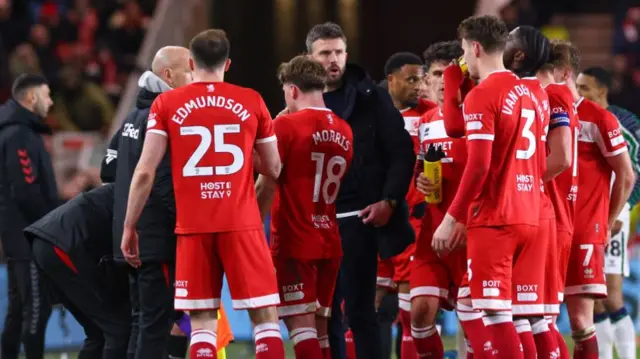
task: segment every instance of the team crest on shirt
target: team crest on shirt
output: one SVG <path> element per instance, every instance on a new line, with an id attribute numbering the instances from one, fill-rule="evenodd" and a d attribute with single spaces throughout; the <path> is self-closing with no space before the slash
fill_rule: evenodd
<path id="1" fill-rule="evenodd" d="M 333 118 L 331 114 L 327 114 L 327 118 L 330 124 L 333 125 L 334 123 L 334 122 Z"/>
<path id="2" fill-rule="evenodd" d="M 207 92 L 214 92 L 215 90 L 215 86 L 213 84 L 209 84 L 208 86 L 207 84 Z"/>

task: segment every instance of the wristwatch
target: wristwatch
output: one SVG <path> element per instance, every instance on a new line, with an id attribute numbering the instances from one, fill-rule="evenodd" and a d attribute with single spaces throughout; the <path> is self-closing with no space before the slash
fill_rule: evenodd
<path id="1" fill-rule="evenodd" d="M 397 204 L 397 200 L 388 198 L 384 200 L 389 204 L 389 206 L 393 209 L 395 209 Z"/>

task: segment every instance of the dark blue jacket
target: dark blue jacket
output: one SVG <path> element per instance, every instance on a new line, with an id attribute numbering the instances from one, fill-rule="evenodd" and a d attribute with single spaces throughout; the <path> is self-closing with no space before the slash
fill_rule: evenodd
<path id="1" fill-rule="evenodd" d="M 31 255 L 31 250 L 23 234 L 23 229 L 39 219 L 52 210 L 60 203 L 50 155 L 45 148 L 41 135 L 46 134 L 51 135 L 51 130 L 38 115 L 26 109 L 13 100 L 9 101 L 0 107 L 0 236 L 5 256 L 9 259 L 29 259 Z"/>
<path id="2" fill-rule="evenodd" d="M 115 182 L 114 214 L 113 227 L 113 252 L 115 260 L 124 260 L 120 247 L 130 187 L 133 174 L 141 155 L 144 142 L 148 118 L 151 106 L 156 97 L 161 93 L 160 79 L 148 71 L 141 78 L 139 83 L 141 87 L 138 94 L 135 107 L 128 115 L 119 131 L 113 136 L 102 165 L 101 175 L 103 182 Z M 176 214 L 174 193 L 171 172 L 170 158 L 167 152 L 157 169 L 154 185 L 136 226 L 139 237 L 139 252 L 141 261 L 157 261 L 164 262 L 174 260 L 175 256 L 176 236 L 175 237 Z"/>
<path id="3" fill-rule="evenodd" d="M 387 91 L 376 85 L 360 66 L 348 64 L 345 71 L 341 93 L 345 96 L 344 101 L 346 105 L 343 110 L 333 111 L 350 124 L 354 137 L 354 155 L 350 170 L 345 174 L 336 203 L 338 213 L 360 210 L 373 203 L 386 199 L 392 199 L 398 201 L 398 206 L 389 224 L 376 230 L 380 257 L 385 258 L 401 253 L 416 238 L 408 222 L 408 210 L 405 199 L 413 174 L 416 158 L 411 137 L 404 127 L 404 121 L 399 111 L 395 108 Z"/>

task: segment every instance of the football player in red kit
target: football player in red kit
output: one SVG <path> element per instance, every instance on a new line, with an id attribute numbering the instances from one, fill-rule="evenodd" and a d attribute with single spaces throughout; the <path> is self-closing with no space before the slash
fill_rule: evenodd
<path id="1" fill-rule="evenodd" d="M 421 142 L 418 169 L 422 167 L 422 160 L 427 152 L 432 147 L 443 151 L 445 157 L 441 159 L 443 201 L 438 204 L 428 204 L 417 241 L 415 254 L 411 271 L 411 330 L 418 356 L 439 358 L 444 355 L 443 344 L 435 325 L 437 315 L 440 308 L 452 308 L 452 302 L 457 293 L 458 287 L 466 270 L 466 252 L 464 247 L 458 247 L 440 257 L 431 246 L 433 233 L 442 220 L 457 191 L 466 161 L 466 142 L 464 138 L 450 138 L 446 134 L 441 106 L 444 101 L 444 89 L 443 72 L 452 60 L 459 58 L 463 52 L 459 41 L 434 43 L 424 53 L 428 80 L 431 92 L 436 94 L 439 106 L 431 110 L 421 117 L 419 133 Z M 426 194 L 436 189 L 425 183 L 423 172 L 419 171 L 422 178 L 417 181 L 417 188 L 422 193 L 422 202 Z"/>
<path id="2" fill-rule="evenodd" d="M 442 253 L 462 239 L 467 229 L 467 287 L 462 285 L 459 291 L 459 311 L 475 317 L 462 323 L 466 334 L 476 355 L 495 355 L 499 358 L 522 358 L 519 338 L 512 321 L 512 277 L 525 278 L 531 286 L 540 286 L 544 276 L 544 268 L 535 264 L 539 255 L 534 244 L 538 229 L 540 201 L 540 157 L 545 153 L 538 148 L 538 140 L 543 133 L 543 115 L 539 111 L 538 101 L 526 85 L 514 74 L 504 68 L 503 59 L 508 33 L 506 25 L 494 16 L 470 17 L 460 24 L 459 31 L 470 76 L 481 81 L 464 99 L 464 113 L 468 158 L 458 191 L 442 222 L 435 232 L 432 244 L 436 251 Z"/>
<path id="3" fill-rule="evenodd" d="M 334 289 L 342 255 L 341 242 L 337 223 L 335 203 L 343 176 L 349 168 L 353 154 L 353 136 L 349 124 L 325 107 L 323 96 L 327 76 L 327 72 L 321 64 L 304 56 L 298 56 L 280 67 L 278 78 L 282 84 L 289 113 L 276 118 L 274 122 L 283 169 L 277 180 L 261 175 L 256 184 L 258 201 L 263 219 L 271 208 L 271 250 L 277 274 L 281 303 L 278 310 L 289 331 L 297 358 L 316 359 L 331 359 L 327 329 Z"/>
<path id="4" fill-rule="evenodd" d="M 177 310 L 190 311 L 192 331 L 189 353 L 190 358 L 216 358 L 217 315 L 224 274 L 229 284 L 234 309 L 247 309 L 253 325 L 257 359 L 284 359 L 284 349 L 279 327 L 276 306 L 280 303 L 275 272 L 267 244 L 253 186 L 254 162 L 259 173 L 274 178 L 279 177 L 281 165 L 271 118 L 261 97 L 256 91 L 224 82 L 224 74 L 230 66 L 228 40 L 223 30 L 207 30 L 195 36 L 190 43 L 190 64 L 194 80 L 192 84 L 161 94 L 151 107 L 143 150 L 132 179 L 121 248 L 126 260 L 135 267 L 140 265 L 136 224 L 153 185 L 156 169 L 166 151 L 170 151 L 177 212 L 177 232 L 175 306 Z"/>
<path id="5" fill-rule="evenodd" d="M 418 153 L 420 145 L 418 135 L 419 122 L 422 115 L 435 106 L 431 101 L 420 98 L 420 91 L 424 76 L 423 62 L 418 55 L 402 51 L 391 56 L 386 63 L 385 68 L 389 93 L 396 108 L 401 112 L 405 122 L 405 128 L 412 138 L 414 143 L 414 152 Z M 392 258 L 379 261 L 377 282 L 378 288 L 376 295 L 376 308 L 378 308 L 382 298 L 389 289 L 397 289 L 401 323 L 403 329 L 401 350 L 403 357 L 409 359 L 416 358 L 415 349 L 411 334 L 410 311 L 410 289 L 409 284 L 411 265 L 415 250 L 415 244 L 411 244 L 404 252 Z M 425 210 L 424 196 L 417 191 L 414 183 L 412 183 L 406 197 L 411 212 L 409 220 L 417 235 L 419 235 L 421 223 Z"/>
<path id="6" fill-rule="evenodd" d="M 604 247 L 609 238 L 610 229 L 624 206 L 631 192 L 635 178 L 627 148 L 620 126 L 615 116 L 592 101 L 581 98 L 578 93 L 575 82 L 580 68 L 580 55 L 576 47 L 567 42 L 554 42 L 552 46 L 554 71 L 554 77 L 557 82 L 566 82 L 576 102 L 580 128 L 578 140 L 578 185 L 574 231 L 566 278 L 565 297 L 572 330 L 572 336 L 575 342 L 574 358 L 581 359 L 598 358 L 598 349 L 593 318 L 594 302 L 596 298 L 607 297 L 604 273 Z M 612 171 L 616 177 L 614 182 L 611 186 Z"/>
<path id="7" fill-rule="evenodd" d="M 570 168 L 572 155 L 572 129 L 568 115 L 561 113 L 550 114 L 550 98 L 544 88 L 554 83 L 552 68 L 547 64 L 550 60 L 551 53 L 549 40 L 536 29 L 529 26 L 522 26 L 515 29 L 510 33 L 504 57 L 505 66 L 517 73 L 536 96 L 544 114 L 544 133 L 539 139 L 540 150 L 546 150 L 547 156 L 540 156 L 543 183 L 541 187 L 542 194 L 539 230 L 536 241 L 540 251 L 548 254 L 540 258 L 540 264 L 546 269 L 543 287 L 534 289 L 514 275 L 515 295 L 513 306 L 515 326 L 521 340 L 524 358 L 549 357 L 560 352 L 556 337 L 556 331 L 549 328 L 549 323 L 542 315 L 559 315 L 559 309 L 557 280 L 558 271 L 556 215 L 552 201 L 552 189 L 549 181 Z M 556 192 L 553 197 L 559 203 L 566 202 L 566 196 L 559 199 Z M 575 118 L 572 126 L 575 128 Z M 552 117 L 553 124 L 549 125 Z"/>

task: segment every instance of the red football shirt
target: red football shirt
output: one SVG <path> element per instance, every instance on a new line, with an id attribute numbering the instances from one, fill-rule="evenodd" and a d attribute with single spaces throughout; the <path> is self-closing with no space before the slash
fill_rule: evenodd
<path id="1" fill-rule="evenodd" d="M 542 114 L 543 118 L 542 127 L 544 132 L 539 139 L 539 149 L 544 149 L 545 153 L 545 156 L 539 156 L 540 161 L 541 191 L 541 200 L 540 219 L 555 219 L 555 212 L 553 206 L 549 197 L 548 190 L 542 180 L 542 176 L 546 171 L 546 157 L 549 153 L 547 145 L 547 135 L 549 131 L 550 110 L 549 105 L 549 99 L 547 94 L 540 82 L 536 77 L 526 77 L 521 80 L 530 88 L 531 92 L 534 96 L 533 98 L 538 107 L 538 112 Z"/>
<path id="2" fill-rule="evenodd" d="M 579 128 L 578 115 L 573 102 L 573 97 L 568 87 L 563 84 L 550 84 L 545 89 L 549 97 L 549 102 L 551 110 L 550 125 L 550 132 L 559 127 L 566 126 L 570 128 L 572 139 L 572 159 L 571 167 L 560 174 L 546 184 L 548 193 L 555 210 L 557 227 L 558 231 L 573 233 L 575 209 L 578 187 L 578 142 Z"/>
<path id="3" fill-rule="evenodd" d="M 458 189 L 465 166 L 467 157 L 466 142 L 466 138 L 450 138 L 447 134 L 444 125 L 444 118 L 442 110 L 437 106 L 422 116 L 420 120 L 420 128 L 419 132 L 421 142 L 420 155 L 424 156 L 431 146 L 442 149 L 445 155 L 441 160 L 442 174 L 442 202 L 439 204 L 429 204 L 428 206 L 431 216 L 426 215 L 424 220 L 433 220 L 434 230 L 439 225 L 453 200 Z M 424 195 L 422 197 L 424 201 Z"/>
<path id="4" fill-rule="evenodd" d="M 538 112 L 538 107 L 533 98 L 531 91 L 525 83 L 509 71 L 500 71 L 491 74 L 470 92 L 465 99 L 463 109 L 466 126 L 466 141 L 493 141 L 490 170 L 480 193 L 471 203 L 468 214 L 468 227 L 485 226 L 498 226 L 524 224 L 537 226 L 539 222 L 540 200 L 540 156 L 545 156 L 545 149 L 539 149 L 539 140 L 543 134 L 543 117 Z"/>
<path id="5" fill-rule="evenodd" d="M 348 123 L 326 108 L 306 108 L 291 114 L 278 117 L 274 122 L 283 169 L 278 181 L 278 191 L 272 207 L 271 228 L 271 254 L 300 259 L 317 259 L 338 257 L 342 255 L 341 242 L 337 223 L 335 201 L 338 194 L 342 179 L 349 167 L 353 156 L 353 136 L 351 128 Z"/>
<path id="6" fill-rule="evenodd" d="M 610 192 L 612 169 L 606 161 L 606 157 L 616 156 L 627 151 L 627 147 L 619 123 L 614 115 L 594 102 L 581 98 L 577 103 L 577 110 L 581 128 L 578 140 L 578 172 L 583 175 L 578 176 L 579 186 L 579 194 L 577 198 L 575 231 L 579 231 L 584 234 L 581 238 L 593 239 L 593 243 L 605 243 L 607 239 Z"/>
<path id="7" fill-rule="evenodd" d="M 255 144 L 276 141 L 272 120 L 262 98 L 256 91 L 222 82 L 210 83 L 195 83 L 162 94 L 153 102 L 147 126 L 147 132 L 168 136 L 177 214 L 176 234 L 224 232 L 257 229 L 263 228 L 254 188 L 253 150 Z"/>
<path id="8" fill-rule="evenodd" d="M 414 144 L 414 153 L 419 154 L 420 152 L 420 140 L 419 136 L 420 120 L 421 116 L 431 109 L 433 109 L 431 101 L 421 100 L 418 106 L 400 111 L 403 117 L 405 124 L 405 129 L 410 135 Z M 410 209 L 416 205 L 424 202 L 424 195 L 417 190 L 415 182 L 413 180 L 410 184 L 406 197 L 407 202 Z"/>

